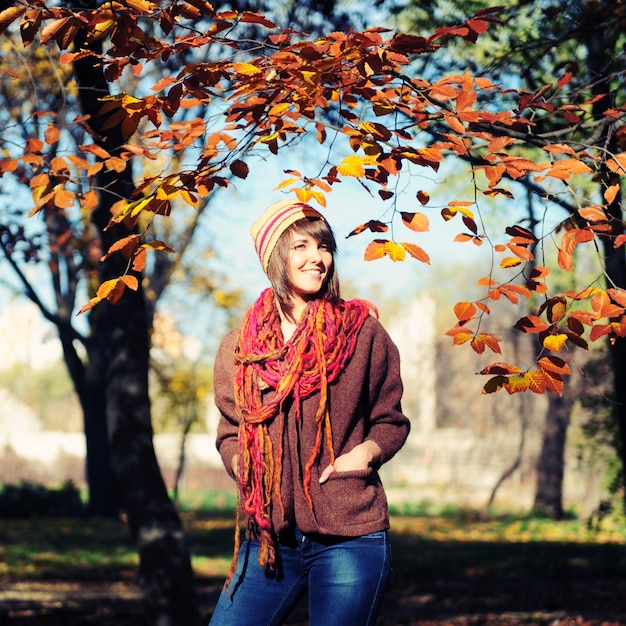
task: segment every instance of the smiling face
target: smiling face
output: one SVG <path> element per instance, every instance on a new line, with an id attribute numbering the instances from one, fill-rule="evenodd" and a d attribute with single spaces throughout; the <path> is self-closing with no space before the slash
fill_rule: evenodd
<path id="1" fill-rule="evenodd" d="M 304 303 L 317 295 L 321 291 L 332 268 L 333 262 L 333 256 L 328 246 L 325 242 L 317 240 L 305 232 L 293 231 L 291 237 L 288 272 L 293 293 L 294 305 Z"/>
<path id="2" fill-rule="evenodd" d="M 306 302 L 314 298 L 325 298 L 333 302 L 340 301 L 340 287 L 334 264 L 334 255 L 336 251 L 336 243 L 331 228 L 324 219 L 306 218 L 298 221 L 284 231 L 269 258 L 267 273 L 283 313 L 297 320 Z"/>

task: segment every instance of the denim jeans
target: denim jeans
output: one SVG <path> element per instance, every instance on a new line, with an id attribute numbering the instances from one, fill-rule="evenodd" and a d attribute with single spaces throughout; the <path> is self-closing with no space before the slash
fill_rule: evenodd
<path id="1" fill-rule="evenodd" d="M 264 569 L 257 562 L 259 543 L 248 540 L 241 545 L 237 569 L 230 583 L 228 592 L 223 588 L 209 626 L 280 626 L 300 599 L 308 590 L 309 626 L 370 626 L 375 623 L 387 584 L 391 568 L 390 549 L 387 533 L 382 531 L 355 538 L 311 538 L 298 532 L 296 547 L 277 546 L 277 567 L 275 575 L 267 576 Z"/>

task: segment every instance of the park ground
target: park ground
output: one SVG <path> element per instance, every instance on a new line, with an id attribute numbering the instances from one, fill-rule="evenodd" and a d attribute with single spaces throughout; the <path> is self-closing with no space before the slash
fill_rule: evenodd
<path id="1" fill-rule="evenodd" d="M 576 518 L 558 522 L 533 518 L 497 517 L 487 522 L 468 512 L 445 515 L 394 516 L 392 520 L 393 574 L 378 626 L 413 625 L 417 626 L 456 625 L 626 626 L 626 531 L 623 525 L 605 521 L 602 528 L 593 528 Z M 143 623 L 140 593 L 136 583 L 136 555 L 123 522 L 74 519 L 33 518 L 0 520 L 0 623 L 15 626 L 139 626 Z M 198 589 L 203 624 L 207 623 L 230 562 L 233 536 L 233 516 L 228 512 L 183 513 Z M 303 602 L 289 619 L 288 626 L 306 626 L 306 606 Z"/>

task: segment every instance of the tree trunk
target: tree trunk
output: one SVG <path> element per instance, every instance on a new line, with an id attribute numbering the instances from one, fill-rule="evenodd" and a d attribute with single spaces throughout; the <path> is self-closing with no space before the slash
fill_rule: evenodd
<path id="1" fill-rule="evenodd" d="M 128 290 L 115 307 L 106 302 L 97 306 L 89 316 L 97 346 L 104 348 L 103 359 L 104 402 L 110 442 L 111 468 L 115 477 L 121 504 L 127 516 L 130 529 L 139 551 L 139 573 L 146 606 L 148 623 L 160 626 L 195 626 L 197 619 L 197 602 L 190 559 L 185 543 L 180 519 L 167 493 L 153 447 L 148 380 L 150 322 L 142 286 L 135 292 Z M 111 154 L 118 154 L 124 142 L 118 127 L 107 129 L 98 113 L 101 106 L 99 99 L 108 94 L 108 85 L 104 79 L 102 66 L 95 64 L 92 57 L 76 60 L 74 67 L 83 113 L 90 116 L 89 123 L 99 144 Z M 119 198 L 129 198 L 133 188 L 132 174 L 128 166 L 122 173 L 103 171 L 96 182 L 101 194 L 99 206 L 95 209 L 92 218 L 102 239 L 103 250 L 107 250 L 112 242 L 130 233 L 122 224 L 107 230 L 112 204 Z M 113 255 L 99 265 L 99 280 L 103 281 L 121 274 L 125 268 L 125 260 L 119 255 Z M 99 51 L 97 42 L 91 48 Z M 77 50 L 81 48 L 80 42 L 76 41 Z M 85 8 L 87 2 L 81 2 L 81 8 Z"/>
<path id="2" fill-rule="evenodd" d="M 620 151 L 615 134 L 605 112 L 613 106 L 610 81 L 613 59 L 612 51 L 616 49 L 616 35 L 609 26 L 614 26 L 613 13 L 615 2 L 586 3 L 581 1 L 584 40 L 587 50 L 589 71 L 593 86 L 593 93 L 597 97 L 593 105 L 593 115 L 596 120 L 604 120 L 605 131 L 596 143 L 603 148 L 608 148 L 608 153 Z M 626 337 L 619 337 L 608 344 L 613 374 L 613 405 L 617 426 L 617 450 L 622 468 L 623 508 L 626 513 L 626 384 Z M 624 247 L 616 248 L 612 245 L 616 237 L 624 232 L 622 204 L 622 194 L 618 193 L 608 209 L 609 222 L 611 229 L 611 233 L 600 235 L 602 240 L 608 287 L 626 289 L 626 255 Z M 601 198 L 606 186 L 621 183 L 620 177 L 605 169 L 599 192 Z"/>
<path id="3" fill-rule="evenodd" d="M 119 513 L 119 505 L 110 465 L 109 441 L 106 420 L 102 349 L 97 343 L 99 339 L 96 335 L 86 340 L 87 359 L 84 365 L 73 347 L 74 334 L 71 327 L 56 323 L 63 349 L 64 359 L 72 380 L 82 408 L 86 450 L 86 477 L 89 493 L 88 514 L 106 517 L 117 517 Z"/>
<path id="4" fill-rule="evenodd" d="M 533 509 L 533 514 L 546 515 L 555 521 L 563 518 L 563 482 L 565 459 L 564 455 L 567 431 L 573 403 L 569 397 L 559 396 L 550 393 L 540 454 L 537 464 L 537 487 L 534 500 Z"/>

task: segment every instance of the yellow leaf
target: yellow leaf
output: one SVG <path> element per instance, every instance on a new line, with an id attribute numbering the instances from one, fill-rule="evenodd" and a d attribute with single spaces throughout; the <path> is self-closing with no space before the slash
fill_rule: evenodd
<path id="1" fill-rule="evenodd" d="M 280 117 L 287 111 L 288 111 L 290 107 L 290 103 L 280 103 L 275 105 L 270 109 L 269 114 L 273 116 Z"/>
<path id="2" fill-rule="evenodd" d="M 567 341 L 567 334 L 558 334 L 556 335 L 551 335 L 544 338 L 543 342 L 543 346 L 548 350 L 555 352 L 559 351 Z"/>
<path id="3" fill-rule="evenodd" d="M 300 202 L 304 204 L 308 203 L 313 196 L 314 192 L 308 189 L 299 188 L 295 190 L 296 196 Z"/>
<path id="4" fill-rule="evenodd" d="M 470 332 L 459 332 L 454 335 L 453 340 L 453 345 L 461 345 L 474 338 L 474 334 Z"/>
<path id="5" fill-rule="evenodd" d="M 287 187 L 292 184 L 300 181 L 302 179 L 298 178 L 292 178 L 294 177 L 283 180 L 279 185 L 274 188 L 274 190 L 278 190 Z"/>
<path id="6" fill-rule="evenodd" d="M 508 378 L 508 382 L 504 384 L 504 388 L 506 389 L 509 394 L 512 394 L 525 391 L 529 388 L 529 382 L 525 376 L 515 375 Z"/>
<path id="7" fill-rule="evenodd" d="M 507 257 L 500 262 L 500 268 L 503 269 L 510 268 L 518 266 L 522 262 L 519 258 L 511 257 Z"/>
<path id="8" fill-rule="evenodd" d="M 405 248 L 401 245 L 388 240 L 373 240 L 367 247 L 365 251 L 364 260 L 369 261 L 389 256 L 393 262 L 404 261 L 406 255 Z"/>
<path id="9" fill-rule="evenodd" d="M 241 74 L 247 76 L 253 76 L 261 73 L 261 70 L 253 64 L 241 62 L 233 64 L 233 69 L 236 73 Z"/>
<path id="10" fill-rule="evenodd" d="M 337 168 L 339 174 L 343 176 L 360 177 L 365 176 L 365 169 L 363 163 L 364 163 L 362 158 L 356 155 L 351 155 L 344 158 L 341 163 Z"/>

